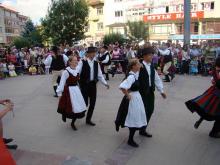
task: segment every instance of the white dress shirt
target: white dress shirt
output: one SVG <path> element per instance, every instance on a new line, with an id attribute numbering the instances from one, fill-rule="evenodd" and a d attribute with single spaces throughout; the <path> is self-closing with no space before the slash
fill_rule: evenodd
<path id="1" fill-rule="evenodd" d="M 52 55 L 50 55 L 45 59 L 44 64 L 47 66 L 51 66 L 53 58 L 52 59 Z M 61 55 L 63 56 L 63 60 L 65 64 L 66 67 L 69 59 L 65 54 Z"/>
<path id="2" fill-rule="evenodd" d="M 87 59 L 88 63 L 90 67 L 90 81 L 94 81 L 94 63 L 95 59 L 91 60 L 88 58 Z M 103 76 L 99 63 L 98 65 L 98 80 L 101 81 L 102 84 L 107 85 L 107 83 L 104 77 Z M 83 64 L 83 63 L 81 60 L 78 64 L 77 69 L 77 70 L 80 75 L 82 70 Z"/>
<path id="3" fill-rule="evenodd" d="M 158 74 L 156 70 L 155 71 L 155 81 L 154 79 L 155 85 L 157 89 L 160 93 L 164 93 L 162 80 L 161 79 Z M 151 63 L 146 63 L 148 62 L 143 61 L 143 63 L 147 70 L 149 77 L 149 85 L 151 88 Z"/>

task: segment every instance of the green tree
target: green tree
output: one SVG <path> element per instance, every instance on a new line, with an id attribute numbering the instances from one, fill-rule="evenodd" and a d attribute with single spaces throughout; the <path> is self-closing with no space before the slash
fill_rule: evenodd
<path id="1" fill-rule="evenodd" d="M 15 45 L 17 49 L 20 49 L 26 47 L 30 47 L 31 45 L 31 44 L 28 39 L 27 39 L 23 37 L 19 37 L 15 38 L 12 44 L 14 47 Z"/>
<path id="2" fill-rule="evenodd" d="M 36 30 L 38 29 L 36 28 L 31 20 L 28 20 L 25 25 L 24 29 L 21 33 L 21 35 L 22 37 L 30 42 L 30 45 L 34 46 L 36 45 L 40 45 L 42 42 L 42 37 L 39 31 L 40 30 Z"/>
<path id="3" fill-rule="evenodd" d="M 56 44 L 67 44 L 72 45 L 73 41 L 75 41 L 83 39 L 84 37 L 85 30 L 84 30 L 87 25 L 87 19 L 89 11 L 88 6 L 86 0 L 52 0 L 51 2 L 51 6 L 49 7 L 48 12 L 45 18 L 41 20 L 42 24 L 44 28 L 44 36 L 47 36 L 47 38 L 52 38 L 53 43 Z"/>
<path id="4" fill-rule="evenodd" d="M 130 39 L 137 40 L 149 39 L 149 29 L 148 25 L 146 25 L 143 21 L 139 21 L 131 22 L 129 20 L 127 24 L 129 28 L 129 35 Z"/>
<path id="5" fill-rule="evenodd" d="M 112 34 L 108 34 L 104 36 L 103 41 L 105 45 L 107 45 L 117 42 L 120 44 L 123 44 L 126 40 L 122 34 L 118 33 L 110 33 Z"/>
<path id="6" fill-rule="evenodd" d="M 29 19 L 25 24 L 23 31 L 21 32 L 21 36 L 25 38 L 29 38 L 32 32 L 36 31 L 36 29 L 32 21 Z"/>

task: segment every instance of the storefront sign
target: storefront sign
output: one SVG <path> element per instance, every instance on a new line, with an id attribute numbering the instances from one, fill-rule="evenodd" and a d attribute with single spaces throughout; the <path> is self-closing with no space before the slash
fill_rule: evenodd
<path id="1" fill-rule="evenodd" d="M 194 40 L 207 40 L 220 39 L 220 34 L 204 34 L 202 35 L 191 35 L 191 39 Z M 169 38 L 171 40 L 183 40 L 184 38 L 184 36 L 182 35 L 170 35 Z"/>
<path id="2" fill-rule="evenodd" d="M 143 16 L 144 22 L 148 22 L 163 21 L 173 21 L 177 20 L 184 19 L 184 13 L 171 13 L 169 14 L 161 14 L 149 15 L 145 15 L 144 18 Z M 192 12 L 191 14 L 191 18 L 194 19 L 204 18 L 204 11 L 200 11 L 198 12 Z"/>

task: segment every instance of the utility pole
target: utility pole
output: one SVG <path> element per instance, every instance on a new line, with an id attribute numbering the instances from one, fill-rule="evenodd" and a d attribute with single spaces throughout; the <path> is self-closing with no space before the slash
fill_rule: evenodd
<path id="1" fill-rule="evenodd" d="M 190 38 L 191 34 L 190 30 L 191 18 L 191 0 L 184 0 L 184 44 L 186 44 L 190 45 Z"/>

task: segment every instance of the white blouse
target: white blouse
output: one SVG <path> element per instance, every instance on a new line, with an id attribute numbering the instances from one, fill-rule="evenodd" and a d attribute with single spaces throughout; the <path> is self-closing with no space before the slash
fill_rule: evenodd
<path id="1" fill-rule="evenodd" d="M 137 80 L 138 80 L 139 75 L 138 71 L 137 73 L 135 73 L 131 71 L 132 72 L 129 72 L 130 75 L 120 84 L 119 88 L 122 89 L 126 89 L 126 90 L 130 89 L 133 83 Z"/>
<path id="2" fill-rule="evenodd" d="M 73 69 L 69 67 L 67 67 L 66 70 L 63 71 L 62 74 L 60 82 L 58 87 L 56 91 L 58 95 L 58 96 L 62 96 L 62 93 L 64 89 L 65 83 L 66 85 L 66 81 L 69 77 L 69 75 L 68 70 L 73 76 L 77 76 L 78 73 L 76 69 Z"/>

